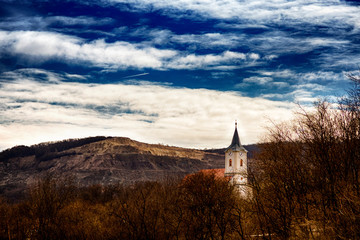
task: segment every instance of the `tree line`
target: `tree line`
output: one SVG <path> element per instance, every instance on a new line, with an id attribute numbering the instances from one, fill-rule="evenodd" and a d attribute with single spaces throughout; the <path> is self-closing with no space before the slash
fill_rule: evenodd
<path id="1" fill-rule="evenodd" d="M 90 137 L 79 139 L 69 139 L 57 142 L 42 143 L 30 146 L 26 146 L 22 145 L 13 147 L 14 148 L 7 149 L 1 152 L 0 153 L 0 161 L 7 161 L 12 158 L 31 156 L 34 155 L 37 161 L 44 161 L 52 159 L 57 157 L 61 157 L 61 154 L 65 154 L 67 153 L 58 153 L 69 149 L 78 147 L 95 142 L 101 141 L 112 137 L 97 136 L 95 137 Z"/>
<path id="2" fill-rule="evenodd" d="M 0 239 L 157 239 L 241 239 L 244 234 L 243 211 L 244 205 L 227 180 L 216 177 L 214 173 L 205 174 L 201 172 L 182 179 L 170 179 L 160 182 L 144 182 L 129 186 L 119 185 L 79 187 L 70 180 L 63 180 L 47 176 L 31 187 L 26 198 L 18 203 L 8 203 L 4 198 L 0 202 Z"/>

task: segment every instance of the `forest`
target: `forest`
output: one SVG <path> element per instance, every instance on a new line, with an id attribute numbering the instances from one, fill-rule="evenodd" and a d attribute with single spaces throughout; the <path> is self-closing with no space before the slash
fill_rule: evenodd
<path id="1" fill-rule="evenodd" d="M 0 199 L 0 239 L 241 239 L 360 239 L 360 75 L 348 75 L 353 82 L 353 88 L 349 89 L 347 95 L 341 98 L 335 104 L 325 100 L 317 101 L 312 108 L 300 107 L 292 121 L 279 124 L 269 128 L 268 133 L 260 147 L 260 151 L 254 158 L 254 165 L 248 177 L 252 195 L 243 199 L 226 178 L 218 178 L 214 173 L 198 173 L 190 175 L 183 179 L 169 179 L 159 182 L 144 182 L 129 186 L 121 185 L 97 185 L 82 187 L 76 185 L 74 179 L 64 179 L 54 176 L 46 176 L 31 187 L 23 201 L 12 202 L 4 198 Z"/>

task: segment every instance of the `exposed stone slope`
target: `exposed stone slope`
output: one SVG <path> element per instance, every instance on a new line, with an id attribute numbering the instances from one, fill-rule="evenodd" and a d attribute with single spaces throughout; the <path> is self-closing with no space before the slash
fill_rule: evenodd
<path id="1" fill-rule="evenodd" d="M 166 177 L 177 176 L 181 177 L 185 175 L 202 169 L 219 168 L 223 168 L 223 153 L 214 152 L 168 146 L 142 143 L 126 138 L 115 137 L 113 138 L 104 138 L 103 137 L 90 141 L 82 141 L 80 145 L 78 141 L 43 144 L 29 147 L 23 146 L 5 151 L 0 154 L 0 194 L 12 196 L 23 191 L 28 185 L 33 183 L 42 176 L 49 173 L 65 177 L 70 176 L 74 177 L 79 184 L 84 185 L 102 183 L 100 184 L 121 183 L 130 184 L 137 181 L 158 180 Z M 38 153 L 40 147 L 43 152 Z"/>

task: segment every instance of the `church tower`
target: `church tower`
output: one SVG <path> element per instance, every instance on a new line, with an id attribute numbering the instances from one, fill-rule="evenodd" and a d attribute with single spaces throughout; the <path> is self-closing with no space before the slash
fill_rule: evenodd
<path id="1" fill-rule="evenodd" d="M 230 183 L 235 185 L 238 190 L 240 191 L 241 195 L 245 196 L 249 196 L 249 191 L 247 186 L 248 182 L 248 170 L 247 151 L 241 144 L 237 129 L 237 122 L 235 122 L 235 129 L 231 144 L 225 151 L 225 177 L 231 177 Z"/>

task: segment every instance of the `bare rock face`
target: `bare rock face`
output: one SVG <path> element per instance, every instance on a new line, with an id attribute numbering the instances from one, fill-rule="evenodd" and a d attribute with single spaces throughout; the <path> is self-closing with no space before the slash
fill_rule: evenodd
<path id="1" fill-rule="evenodd" d="M 0 153 L 0 195 L 13 197 L 21 193 L 30 185 L 34 183 L 40 178 L 48 174 L 52 174 L 59 177 L 72 177 L 80 185 L 103 184 L 113 184 L 118 183 L 131 184 L 138 181 L 145 181 L 160 180 L 169 177 L 181 177 L 186 175 L 203 169 L 222 168 L 224 164 L 224 157 L 223 152 L 198 150 L 167 146 L 156 144 L 148 144 L 135 141 L 128 138 L 112 137 L 107 138 L 103 137 L 90 138 L 73 140 L 67 140 L 60 142 L 39 144 L 30 147 L 20 146 L 4 151 Z"/>

